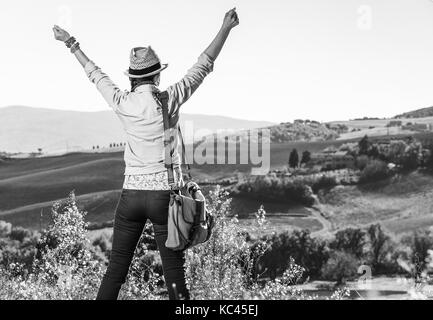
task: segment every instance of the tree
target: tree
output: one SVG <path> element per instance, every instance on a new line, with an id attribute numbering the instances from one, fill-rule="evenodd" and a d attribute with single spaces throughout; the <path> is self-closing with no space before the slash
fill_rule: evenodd
<path id="1" fill-rule="evenodd" d="M 427 153 L 426 158 L 424 162 L 425 167 L 430 170 L 433 170 L 433 143 L 431 143 L 427 148 Z"/>
<path id="2" fill-rule="evenodd" d="M 307 164 L 311 159 L 311 153 L 307 150 L 302 153 L 302 157 L 301 164 Z"/>
<path id="3" fill-rule="evenodd" d="M 362 171 L 359 181 L 361 183 L 368 183 L 378 181 L 387 178 L 389 175 L 389 171 L 386 163 L 380 160 L 371 160 Z"/>
<path id="4" fill-rule="evenodd" d="M 366 135 L 359 141 L 358 145 L 359 149 L 358 154 L 361 155 L 368 155 L 368 152 L 370 148 L 370 142 L 367 135 Z"/>
<path id="5" fill-rule="evenodd" d="M 327 242 L 317 238 L 311 237 L 310 230 L 296 230 L 293 232 L 286 231 L 279 234 L 266 235 L 261 241 L 271 244 L 259 260 L 259 273 L 267 272 L 271 279 L 275 279 L 277 276 L 282 274 L 284 270 L 290 263 L 291 258 L 305 269 L 307 275 L 313 278 L 317 278 L 320 274 L 321 269 L 329 258 Z"/>
<path id="6" fill-rule="evenodd" d="M 379 149 L 378 149 L 377 145 L 372 145 L 370 149 L 368 151 L 368 156 L 374 159 L 378 159 L 380 155 Z"/>
<path id="7" fill-rule="evenodd" d="M 330 248 L 335 250 L 342 251 L 349 253 L 357 258 L 361 258 L 364 253 L 364 247 L 366 243 L 366 239 L 365 238 L 366 234 L 364 230 L 357 228 L 346 228 L 346 229 L 339 231 L 335 234 L 335 238 L 330 244 Z"/>
<path id="8" fill-rule="evenodd" d="M 368 227 L 366 234 L 368 238 L 369 248 L 368 252 L 370 264 L 376 272 L 380 271 L 380 268 L 385 266 L 387 255 L 389 253 L 391 245 L 391 239 L 389 235 L 383 230 L 381 224 L 373 224 Z"/>
<path id="9" fill-rule="evenodd" d="M 430 257 L 430 253 L 433 249 L 433 238 L 432 229 L 428 230 L 418 230 L 414 232 L 410 235 L 405 236 L 402 240 L 403 243 L 410 248 L 407 258 L 409 258 L 411 265 L 411 270 L 410 271 L 415 279 L 418 280 L 422 277 L 422 273 L 429 267 Z"/>
<path id="10" fill-rule="evenodd" d="M 326 279 L 336 281 L 337 285 L 345 284 L 347 280 L 352 278 L 357 275 L 357 269 L 359 265 L 359 262 L 356 257 L 352 254 L 348 253 L 344 251 L 336 251 L 332 252 L 330 257 L 322 269 L 322 276 Z"/>
<path id="11" fill-rule="evenodd" d="M 357 169 L 361 170 L 361 171 L 365 169 L 370 161 L 367 155 L 362 155 L 357 157 L 356 156 L 355 164 Z"/>
<path id="12" fill-rule="evenodd" d="M 419 166 L 420 162 L 420 156 L 422 152 L 422 147 L 420 143 L 416 142 L 411 142 L 406 149 L 403 155 L 400 160 L 401 161 L 400 163 L 402 167 L 402 169 L 407 171 L 414 170 Z"/>
<path id="13" fill-rule="evenodd" d="M 291 153 L 290 152 L 289 161 L 289 166 L 290 168 L 294 168 L 298 167 L 299 163 L 299 157 L 298 153 L 296 149 L 293 149 Z"/>

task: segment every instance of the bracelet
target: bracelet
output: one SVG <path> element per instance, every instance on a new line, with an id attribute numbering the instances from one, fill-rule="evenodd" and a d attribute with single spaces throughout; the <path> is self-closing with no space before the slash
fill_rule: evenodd
<path id="1" fill-rule="evenodd" d="M 72 46 L 71 49 L 71 53 L 73 54 L 78 50 L 80 49 L 80 45 L 79 42 L 75 42 Z"/>
<path id="2" fill-rule="evenodd" d="M 75 37 L 70 37 L 66 42 L 65 40 L 65 44 L 67 48 L 71 48 L 74 43 L 75 45 L 76 41 Z"/>

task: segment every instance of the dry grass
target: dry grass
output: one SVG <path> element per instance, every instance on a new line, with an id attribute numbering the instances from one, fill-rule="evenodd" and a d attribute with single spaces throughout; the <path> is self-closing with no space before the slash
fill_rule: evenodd
<path id="1" fill-rule="evenodd" d="M 335 227 L 339 228 L 351 225 L 362 225 L 377 222 L 382 222 L 396 232 L 405 232 L 413 230 L 420 227 L 428 227 L 433 224 L 433 219 L 431 218 L 433 211 L 433 180 L 431 176 L 419 173 L 413 173 L 406 176 L 402 176 L 393 180 L 371 186 L 357 187 L 359 186 L 336 187 L 326 194 L 321 194 L 321 202 L 320 209 L 331 221 Z"/>

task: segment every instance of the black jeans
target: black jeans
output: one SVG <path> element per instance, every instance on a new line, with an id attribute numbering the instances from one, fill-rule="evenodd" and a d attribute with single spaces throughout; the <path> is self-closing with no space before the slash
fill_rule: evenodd
<path id="1" fill-rule="evenodd" d="M 116 300 L 122 284 L 124 283 L 131 263 L 136 246 L 144 228 L 145 224 L 148 218 L 152 222 L 154 230 L 156 243 L 161 256 L 164 277 L 169 294 L 170 300 L 180 297 L 188 300 L 190 298 L 185 281 L 185 271 L 184 266 L 185 260 L 184 251 L 174 251 L 164 246 L 167 238 L 168 209 L 170 197 L 170 191 L 125 190 L 124 188 L 120 197 L 116 210 L 114 222 L 113 241 L 109 264 L 98 292 L 96 300 Z M 174 283 L 177 289 L 172 288 Z"/>

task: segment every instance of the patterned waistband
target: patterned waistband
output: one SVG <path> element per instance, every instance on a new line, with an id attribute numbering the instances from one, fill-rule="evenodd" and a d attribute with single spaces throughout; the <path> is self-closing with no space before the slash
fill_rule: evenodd
<path id="1" fill-rule="evenodd" d="M 140 190 L 170 190 L 170 187 L 168 183 L 168 171 L 163 171 L 158 173 L 135 175 L 126 175 L 124 180 L 123 189 Z M 175 184 L 179 187 L 183 186 L 182 171 L 178 168 L 174 170 L 174 174 Z"/>

